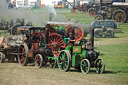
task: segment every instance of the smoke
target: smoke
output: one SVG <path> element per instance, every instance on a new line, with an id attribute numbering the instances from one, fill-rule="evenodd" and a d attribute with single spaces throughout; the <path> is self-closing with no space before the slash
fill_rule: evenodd
<path id="1" fill-rule="evenodd" d="M 43 16 L 45 16 L 45 19 L 43 20 L 48 21 L 49 17 L 49 16 L 52 12 L 52 21 L 63 22 L 67 20 L 66 17 L 60 14 L 57 14 L 57 13 L 54 7 L 47 5 L 49 6 L 45 6 L 45 8 L 43 10 Z M 47 18 L 48 18 L 48 19 L 47 20 Z"/>
<path id="2" fill-rule="evenodd" d="M 17 18 L 22 19 L 26 20 L 25 21 L 25 23 L 30 22 L 28 21 L 33 22 L 31 23 L 35 26 L 44 27 L 46 25 L 46 21 L 49 21 L 49 16 L 52 12 L 52 21 L 63 22 L 76 22 L 74 18 L 73 20 L 73 18 L 69 20 L 64 16 L 60 14 L 57 14 L 56 9 L 55 11 L 54 7 L 50 6 L 45 6 L 45 8 L 37 10 L 29 10 L 15 9 L 9 9 L 5 6 L 7 5 L 0 7 L 0 11 L 3 13 L 0 13 L 0 17 L 13 19 L 15 23 Z M 77 23 L 78 26 L 82 26 L 84 29 L 86 26 L 84 23 L 83 25 L 79 23 Z M 1 6 L 1 2 L 0 4 Z"/>
<path id="3" fill-rule="evenodd" d="M 57 14 L 57 13 L 55 9 L 54 8 L 54 7 L 48 5 L 46 6 L 45 7 L 43 10 L 45 14 L 48 14 L 53 13 L 56 18 Z"/>
<path id="4" fill-rule="evenodd" d="M 34 26 L 42 26 L 40 27 L 44 26 L 44 24 L 43 17 L 39 17 L 35 14 L 31 11 L 33 10 L 27 10 L 17 9 L 19 10 L 13 9 L 7 9 L 5 6 L 4 8 L 0 8 L 0 12 L 1 10 L 2 12 L 0 15 L 0 17 L 13 19 L 14 21 L 14 23 L 17 18 L 21 19 L 25 19 L 25 21 L 26 23 L 30 21 L 30 23 L 31 21 Z M 4 10 L 4 11 L 3 12 L 3 10 Z M 9 19 L 9 21 L 10 21 L 10 20 Z"/>

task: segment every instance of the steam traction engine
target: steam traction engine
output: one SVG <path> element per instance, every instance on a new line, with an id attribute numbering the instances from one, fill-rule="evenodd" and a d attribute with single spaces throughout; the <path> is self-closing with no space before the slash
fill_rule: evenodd
<path id="1" fill-rule="evenodd" d="M 106 1 L 104 0 L 100 0 L 100 4 L 99 9 L 95 10 L 95 20 L 108 19 L 112 19 L 116 22 L 119 23 L 123 23 L 127 20 L 128 8 L 128 4 L 127 0 L 115 0 L 117 1 L 113 0 Z"/>
<path id="2" fill-rule="evenodd" d="M 28 62 L 34 61 L 33 60 L 35 61 L 35 65 L 40 68 L 41 67 L 47 63 L 48 62 L 50 62 L 50 65 L 53 66 L 55 61 L 53 60 L 57 59 L 54 57 L 57 57 L 53 54 L 55 54 L 54 50 L 52 53 L 52 51 L 57 45 L 56 46 L 54 42 L 58 41 L 58 43 L 58 44 L 61 43 L 61 46 L 59 45 L 57 46 L 61 47 L 63 45 L 64 45 L 63 41 L 60 36 L 61 35 L 55 34 L 57 33 L 52 33 L 53 31 L 51 33 L 50 28 L 48 24 L 45 28 L 39 27 L 25 27 L 27 26 L 19 27 L 17 28 L 17 32 L 18 30 L 20 34 L 21 31 L 21 33 L 26 35 L 26 37 L 27 37 L 25 42 L 19 47 L 18 54 L 18 60 L 21 65 L 25 66 L 29 63 Z M 38 35 L 39 39 L 39 41 L 34 41 L 33 38 L 34 36 Z M 52 42 L 52 47 L 51 45 Z M 57 40 L 61 40 L 59 41 Z"/>
<path id="3" fill-rule="evenodd" d="M 24 19 L 20 19 L 16 18 L 18 19 L 13 19 L 9 22 L 2 18 L 1 22 L 0 23 L 0 30 L 8 30 L 9 31 L 11 35 L 15 35 L 17 31 L 16 32 L 17 27 L 24 26 L 24 25 L 27 26 L 32 26 L 32 23 L 31 22 L 27 22 L 25 25 L 25 20 Z"/>
<path id="4" fill-rule="evenodd" d="M 70 67 L 73 67 L 77 69 L 83 71 L 81 72 L 87 74 L 90 70 L 90 68 L 94 68 L 94 67 L 96 68 L 96 72 L 98 73 L 102 73 L 105 69 L 105 65 L 102 59 L 98 59 L 99 53 L 94 50 L 95 49 L 94 46 L 94 30 L 92 27 L 91 30 L 90 43 L 85 42 L 84 40 L 78 44 L 72 45 L 74 44 L 70 45 L 67 45 L 65 49 L 66 50 L 61 50 L 60 54 L 59 52 L 58 61 L 58 65 L 59 69 L 66 72 L 69 71 Z M 65 43 L 67 43 L 68 39 L 66 38 L 64 38 Z"/>

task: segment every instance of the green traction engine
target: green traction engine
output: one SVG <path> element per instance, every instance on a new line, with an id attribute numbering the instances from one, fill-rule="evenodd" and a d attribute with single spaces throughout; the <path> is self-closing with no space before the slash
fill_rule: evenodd
<path id="1" fill-rule="evenodd" d="M 58 65 L 59 69 L 66 72 L 69 71 L 70 67 L 75 67 L 73 68 L 77 69 L 83 73 L 87 74 L 90 70 L 90 68 L 96 68 L 96 72 L 100 74 L 101 72 L 102 74 L 105 69 L 105 65 L 102 59 L 98 59 L 99 53 L 94 50 L 95 49 L 94 46 L 94 30 L 95 29 L 91 28 L 90 35 L 90 41 L 89 43 L 84 41 L 83 39 L 80 43 L 80 44 L 75 45 L 71 44 L 73 45 L 67 45 L 65 49 L 66 50 L 61 50 L 61 52 L 59 54 L 58 58 L 57 62 L 58 60 Z M 66 42 L 66 37 L 65 40 Z"/>

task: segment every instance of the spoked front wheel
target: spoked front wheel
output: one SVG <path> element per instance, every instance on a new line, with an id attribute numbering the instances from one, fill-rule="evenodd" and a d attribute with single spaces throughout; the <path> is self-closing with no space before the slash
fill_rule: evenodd
<path id="1" fill-rule="evenodd" d="M 52 68 L 56 68 L 57 66 L 57 56 L 55 55 L 52 57 L 55 59 L 50 59 L 49 64 L 50 62 L 50 67 Z"/>
<path id="2" fill-rule="evenodd" d="M 80 66 L 82 73 L 83 73 L 87 74 L 90 70 L 90 63 L 88 59 L 83 59 L 81 62 L 81 68 Z"/>
<path id="3" fill-rule="evenodd" d="M 66 72 L 70 69 L 71 63 L 71 57 L 70 53 L 66 50 L 62 50 L 59 54 L 58 59 L 58 65 L 59 69 Z"/>
<path id="4" fill-rule="evenodd" d="M 35 66 L 37 66 L 39 68 L 43 67 L 42 66 L 43 59 L 41 54 L 37 54 L 35 57 Z"/>
<path id="5" fill-rule="evenodd" d="M 99 74 L 103 73 L 105 69 L 105 65 L 103 60 L 102 59 L 98 59 L 95 64 L 96 72 Z"/>

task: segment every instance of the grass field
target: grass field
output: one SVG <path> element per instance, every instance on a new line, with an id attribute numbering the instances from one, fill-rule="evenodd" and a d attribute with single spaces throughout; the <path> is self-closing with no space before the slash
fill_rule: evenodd
<path id="1" fill-rule="evenodd" d="M 42 85 L 61 85 L 59 84 L 66 85 L 84 85 L 82 84 L 91 85 L 128 85 L 128 23 L 122 23 L 124 24 L 119 24 L 117 30 L 121 30 L 123 32 L 115 33 L 115 38 L 95 38 L 95 46 L 98 47 L 97 49 L 100 53 L 101 54 L 99 58 L 103 59 L 105 63 L 105 73 L 101 74 L 96 74 L 95 70 L 93 68 L 90 73 L 86 75 L 84 75 L 81 73 L 74 70 L 64 73 L 64 72 L 59 71 L 59 69 L 52 69 L 48 67 L 46 67 L 39 69 L 30 64 L 29 66 L 23 67 L 16 63 L 8 63 L 0 64 L 0 85 L 24 85 L 22 84 L 31 85 L 35 85 L 33 84 Z M 65 10 L 60 9 L 56 9 L 58 15 L 59 14 L 66 16 L 67 20 L 68 19 L 74 18 L 77 22 L 88 24 L 89 24 L 93 21 L 93 17 L 91 17 L 87 14 L 83 13 L 72 14 L 71 15 L 70 10 L 64 9 Z M 42 9 L 36 9 L 32 11 L 32 12 L 38 16 L 41 17 L 42 13 L 43 13 Z M 97 46 L 96 43 L 99 43 Z M 87 37 L 89 38 L 89 34 Z"/>

